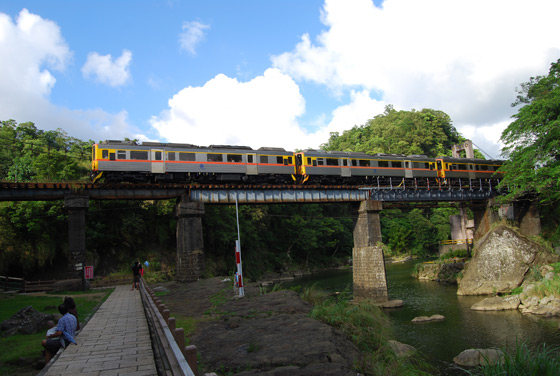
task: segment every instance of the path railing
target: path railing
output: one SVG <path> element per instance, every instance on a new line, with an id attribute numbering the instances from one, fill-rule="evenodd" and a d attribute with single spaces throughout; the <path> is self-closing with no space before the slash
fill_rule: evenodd
<path id="1" fill-rule="evenodd" d="M 160 370 L 164 374 L 176 376 L 198 376 L 197 355 L 197 350 L 195 346 L 185 346 L 185 338 L 183 328 L 176 328 L 176 322 L 174 317 L 170 317 L 170 310 L 156 297 L 151 289 L 150 289 L 141 278 L 140 289 L 146 315 L 150 329 L 154 351 L 154 356 L 159 374 Z"/>

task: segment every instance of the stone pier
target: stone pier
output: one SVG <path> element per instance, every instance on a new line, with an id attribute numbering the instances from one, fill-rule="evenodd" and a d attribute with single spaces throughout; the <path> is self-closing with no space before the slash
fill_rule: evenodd
<path id="1" fill-rule="evenodd" d="M 68 212 L 68 279 L 82 279 L 82 287 L 84 290 L 88 287 L 84 276 L 85 256 L 86 252 L 85 229 L 86 225 L 85 214 L 89 206 L 89 196 L 67 195 L 64 199 L 64 206 Z"/>
<path id="2" fill-rule="evenodd" d="M 382 203 L 379 201 L 373 201 L 369 200 L 360 202 L 359 215 L 354 231 L 353 266 L 353 293 L 355 301 L 369 299 L 380 303 L 388 301 L 388 295 L 386 273 L 382 248 L 380 244 L 381 240 L 381 231 L 379 213 L 382 209 Z"/>
<path id="3" fill-rule="evenodd" d="M 177 220 L 177 228 L 176 233 L 177 245 L 176 280 L 180 282 L 196 281 L 201 277 L 204 270 L 204 252 L 202 222 L 202 217 L 204 214 L 204 204 L 200 202 L 191 202 L 187 201 L 186 197 L 182 197 L 181 201 L 176 205 L 175 212 Z"/>

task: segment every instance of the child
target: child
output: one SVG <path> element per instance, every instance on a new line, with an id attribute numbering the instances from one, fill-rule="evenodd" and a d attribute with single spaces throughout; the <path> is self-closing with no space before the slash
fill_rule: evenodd
<path id="1" fill-rule="evenodd" d="M 48 328 L 49 328 L 46 333 L 46 337 L 48 337 L 52 335 L 58 331 L 57 326 L 56 326 L 54 321 L 53 320 L 49 320 L 47 323 Z"/>

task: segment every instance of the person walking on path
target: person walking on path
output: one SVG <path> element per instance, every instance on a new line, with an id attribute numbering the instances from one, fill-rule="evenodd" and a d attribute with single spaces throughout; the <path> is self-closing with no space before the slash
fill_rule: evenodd
<path id="1" fill-rule="evenodd" d="M 131 290 L 131 291 L 135 289 L 134 288 L 138 289 L 139 287 L 139 281 L 141 276 L 141 272 L 142 266 L 139 261 L 138 259 L 134 262 L 134 266 L 132 267 L 133 277 L 133 284 Z"/>

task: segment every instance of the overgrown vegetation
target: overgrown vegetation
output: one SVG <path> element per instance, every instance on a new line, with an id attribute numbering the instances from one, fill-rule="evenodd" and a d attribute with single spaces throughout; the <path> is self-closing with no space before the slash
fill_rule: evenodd
<path id="1" fill-rule="evenodd" d="M 557 375 L 560 368 L 560 348 L 556 347 L 549 347 L 543 344 L 535 350 L 531 350 L 526 343 L 518 342 L 513 350 L 504 350 L 504 358 L 493 365 L 487 364 L 469 372 L 470 375 L 477 376 L 499 376 L 503 375 L 514 376 L 525 376 L 529 375 L 548 376 L 553 376 Z"/>
<path id="2" fill-rule="evenodd" d="M 407 358 L 397 357 L 388 344 L 393 335 L 390 321 L 380 308 L 370 301 L 352 302 L 349 288 L 340 294 L 332 297 L 314 285 L 303 289 L 301 298 L 314 305 L 311 317 L 341 330 L 363 353 L 362 359 L 355 365 L 357 370 L 366 375 L 428 375 L 431 368 L 417 356 L 412 356 Z"/>
<path id="3" fill-rule="evenodd" d="M 57 306 L 62 303 L 62 297 L 66 295 L 72 295 L 76 303 L 81 325 L 85 324 L 86 320 L 90 317 L 96 308 L 109 296 L 113 289 L 97 290 L 94 295 L 69 292 L 60 295 L 46 296 L 20 295 L 12 294 L 0 295 L 0 322 L 1 322 L 11 317 L 24 307 L 31 306 L 38 311 L 50 314 L 58 314 Z M 5 375 L 18 375 L 25 371 L 34 369 L 32 362 L 41 358 L 41 353 L 42 349 L 41 342 L 44 339 L 47 328 L 43 329 L 45 330 L 34 334 L 18 334 L 6 337 L 0 335 L 0 374 Z M 21 365 L 21 358 L 28 359 L 29 365 Z"/>

